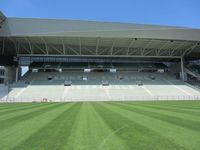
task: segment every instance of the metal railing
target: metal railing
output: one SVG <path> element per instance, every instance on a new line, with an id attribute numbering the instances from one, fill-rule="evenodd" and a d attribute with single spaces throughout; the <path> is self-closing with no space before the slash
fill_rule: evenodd
<path id="1" fill-rule="evenodd" d="M 179 95 L 169 96 L 108 96 L 104 95 L 96 97 L 93 95 L 89 96 L 89 95 L 86 97 L 76 97 L 78 96 L 68 97 L 5 97 L 1 99 L 0 98 L 0 102 L 72 102 L 97 101 L 154 101 L 171 100 L 200 100 L 200 95 L 183 95 L 177 96 Z"/>

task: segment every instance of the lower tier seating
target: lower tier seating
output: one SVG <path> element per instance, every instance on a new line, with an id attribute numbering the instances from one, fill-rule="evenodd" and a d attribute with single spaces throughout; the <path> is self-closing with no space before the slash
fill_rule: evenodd
<path id="1" fill-rule="evenodd" d="M 41 101 L 45 100 L 60 101 L 93 101 L 100 100 L 104 101 L 109 100 L 140 100 L 171 99 L 169 100 L 178 99 L 196 99 L 200 98 L 200 92 L 196 89 L 190 85 L 186 83 L 176 79 L 174 76 L 167 73 L 147 72 L 118 72 L 114 73 L 106 72 L 90 72 L 92 73 L 77 72 L 28 72 L 18 83 L 11 85 L 7 100 L 14 101 Z M 66 86 L 65 83 L 70 83 L 70 85 Z M 103 85 L 104 82 L 107 85 Z"/>

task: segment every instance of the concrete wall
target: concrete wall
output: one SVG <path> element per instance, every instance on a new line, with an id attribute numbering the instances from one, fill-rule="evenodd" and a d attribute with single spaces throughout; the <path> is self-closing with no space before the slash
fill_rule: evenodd
<path id="1" fill-rule="evenodd" d="M 14 66 L 0 66 L 0 70 L 1 69 L 5 70 L 5 72 L 4 76 L 0 76 L 2 78 L 4 78 L 4 84 L 11 83 L 15 82 L 16 76 L 16 72 L 17 68 Z"/>

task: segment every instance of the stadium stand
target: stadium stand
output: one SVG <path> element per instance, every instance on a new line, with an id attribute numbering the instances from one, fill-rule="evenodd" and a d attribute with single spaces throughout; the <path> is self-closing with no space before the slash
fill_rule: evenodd
<path id="1" fill-rule="evenodd" d="M 200 39 L 200 30 L 180 27 L 136 24 L 71 20 L 38 19 L 22 18 L 14 18 L 6 17 L 0 12 L 0 66 L 6 69 L 6 74 L 0 80 L 1 88 L 0 97 L 1 101 L 12 102 L 18 102 L 25 101 L 29 102 L 36 101 L 67 101 L 126 100 L 179 100 L 200 99 L 200 93 L 198 87 L 194 83 L 200 81 L 200 67 L 195 64 L 191 65 L 186 65 L 193 61 L 199 59 Z M 21 66 L 29 67 L 29 71 L 25 75 L 21 76 Z"/>
<path id="2" fill-rule="evenodd" d="M 18 83 L 12 85 L 8 96 L 10 100 L 26 101 L 30 99 L 35 100 L 43 100 L 72 101 L 88 101 L 102 100 L 100 101 L 109 100 L 149 100 L 157 98 L 158 99 L 168 99 L 172 98 L 175 99 L 186 99 L 200 95 L 200 92 L 196 89 L 184 82 L 176 79 L 174 75 L 167 72 L 162 72 L 162 73 L 155 71 L 161 68 L 167 69 L 166 65 L 159 63 L 147 63 L 149 64 L 141 63 L 110 63 L 103 65 L 100 67 L 95 63 L 84 63 L 80 64 L 72 63 L 32 63 L 30 66 L 31 69 L 24 75 Z M 85 67 L 90 68 L 107 68 L 113 67 L 121 71 L 113 72 L 100 72 L 96 71 L 92 72 L 85 72 L 83 71 Z M 63 72 L 56 71 L 59 65 L 63 69 L 67 69 L 67 71 Z M 134 68 L 138 71 L 132 71 L 132 69 L 124 71 L 120 70 L 121 68 L 125 69 L 130 68 Z M 82 71 L 73 71 L 74 68 L 82 68 Z M 39 72 L 32 72 L 32 68 L 37 68 Z"/>

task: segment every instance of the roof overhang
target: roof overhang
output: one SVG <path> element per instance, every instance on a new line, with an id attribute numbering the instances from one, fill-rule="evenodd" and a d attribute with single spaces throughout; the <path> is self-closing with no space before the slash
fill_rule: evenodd
<path id="1" fill-rule="evenodd" d="M 0 53 L 8 55 L 29 56 L 35 56 L 39 55 L 48 56 L 89 56 L 112 57 L 158 57 L 175 58 L 195 53 L 195 57 L 199 56 L 200 48 L 199 44 L 200 38 L 200 29 L 195 29 L 180 27 L 165 26 L 121 23 L 86 21 L 72 20 L 40 19 L 18 18 L 7 18 L 2 26 L 0 30 Z"/>
<path id="2" fill-rule="evenodd" d="M 67 37 L 91 37 L 98 38 L 96 37 L 107 38 L 138 38 L 161 39 L 183 40 L 192 41 L 200 41 L 200 29 L 194 29 L 182 27 L 163 26 L 153 25 L 134 24 L 126 23 L 122 23 L 100 22 L 90 21 L 68 20 L 39 19 L 19 18 L 8 18 L 5 22 L 1 30 L 0 35 L 1 37 L 5 36 L 6 37 L 10 36 L 18 37 L 22 37 L 26 36 L 31 37 L 35 36 L 36 37 L 52 36 Z"/>

